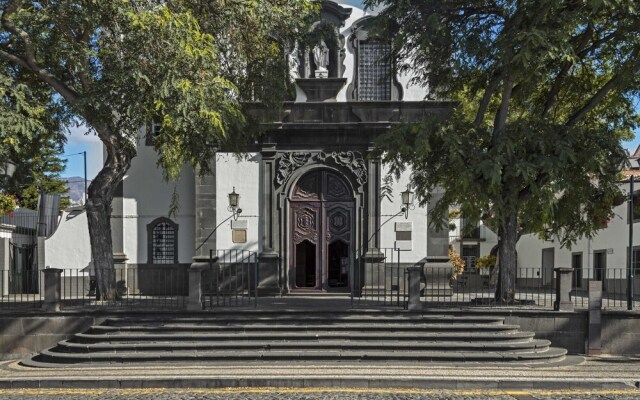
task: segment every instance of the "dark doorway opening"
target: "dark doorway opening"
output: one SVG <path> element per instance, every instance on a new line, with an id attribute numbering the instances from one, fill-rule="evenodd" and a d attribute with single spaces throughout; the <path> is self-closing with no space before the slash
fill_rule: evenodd
<path id="1" fill-rule="evenodd" d="M 312 288 L 316 286 L 316 245 L 308 241 L 304 241 L 296 246 L 296 286 L 301 287 Z"/>
<path id="2" fill-rule="evenodd" d="M 594 280 L 602 282 L 602 288 L 604 292 L 607 288 L 606 281 L 606 250 L 599 250 L 593 252 L 593 260 L 594 276 Z"/>
<path id="3" fill-rule="evenodd" d="M 583 258 L 583 253 L 572 253 L 572 268 L 574 269 L 573 276 L 573 288 L 583 288 L 583 268 L 582 264 Z"/>
<path id="4" fill-rule="evenodd" d="M 349 245 L 342 241 L 337 241 L 330 244 L 328 249 L 329 253 L 328 276 L 328 286 L 333 288 L 344 287 L 348 287 L 349 261 Z"/>

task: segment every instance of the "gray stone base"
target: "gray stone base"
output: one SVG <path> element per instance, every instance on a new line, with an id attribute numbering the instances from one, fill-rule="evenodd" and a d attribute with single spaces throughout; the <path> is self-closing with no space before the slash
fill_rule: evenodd
<path id="1" fill-rule="evenodd" d="M 423 265 L 423 273 L 425 281 L 425 286 L 421 292 L 422 295 L 428 297 L 439 297 L 452 296 L 452 290 L 450 284 L 450 276 L 452 269 L 450 262 L 428 262 Z"/>
<path id="2" fill-rule="evenodd" d="M 278 253 L 265 251 L 259 255 L 259 268 L 257 272 L 258 276 L 256 277 L 253 276 L 253 271 L 251 271 L 250 276 L 251 282 L 257 282 L 257 286 L 258 296 L 271 295 L 279 295 L 286 289 L 280 287 L 278 265 L 280 257 Z M 250 285 L 251 288 L 254 285 Z"/>

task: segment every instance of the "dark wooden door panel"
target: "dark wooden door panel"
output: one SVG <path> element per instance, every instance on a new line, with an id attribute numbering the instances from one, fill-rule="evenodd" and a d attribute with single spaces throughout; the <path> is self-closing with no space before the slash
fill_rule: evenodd
<path id="1" fill-rule="evenodd" d="M 303 176 L 293 190 L 290 201 L 291 217 L 290 227 L 291 231 L 290 247 L 291 251 L 290 284 L 292 289 L 307 289 L 326 290 L 332 287 L 348 287 L 348 272 L 354 237 L 353 229 L 355 212 L 353 194 L 342 178 L 330 171 L 316 171 Z"/>

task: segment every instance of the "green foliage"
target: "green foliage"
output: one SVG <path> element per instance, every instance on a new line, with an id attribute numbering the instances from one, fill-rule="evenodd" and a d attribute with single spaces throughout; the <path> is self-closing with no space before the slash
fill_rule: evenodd
<path id="1" fill-rule="evenodd" d="M 459 253 L 457 253 L 454 249 L 450 247 L 448 251 L 449 258 L 449 262 L 452 266 L 452 270 L 450 276 L 450 283 L 452 286 L 459 276 L 463 274 L 466 263 L 462 258 Z"/>
<path id="2" fill-rule="evenodd" d="M 497 262 L 497 258 L 496 256 L 488 255 L 489 256 L 484 256 L 476 258 L 476 268 L 481 269 L 486 269 L 490 270 L 494 268 L 495 267 Z"/>
<path id="3" fill-rule="evenodd" d="M 508 217 L 517 213 L 518 231 L 558 235 L 563 245 L 570 245 L 583 236 L 592 237 L 612 214 L 614 199 L 621 193 L 618 186 L 619 170 L 627 157 L 620 140 L 630 138 L 639 121 L 632 102 L 640 87 L 640 16 L 633 0 L 585 2 L 548 0 L 536 1 L 386 1 L 366 0 L 368 7 L 384 3 L 389 7 L 371 22 L 380 35 L 394 37 L 394 55 L 400 72 L 411 72 L 415 83 L 428 87 L 433 98 L 454 100 L 450 113 L 429 118 L 419 124 L 403 126 L 378 141 L 384 160 L 398 173 L 409 167 L 413 172 L 413 183 L 422 204 L 428 200 L 433 189 L 442 188 L 446 194 L 431 211 L 433 216 L 442 215 L 453 205 L 459 206 L 466 219 L 486 222 L 503 236 Z"/>
<path id="4" fill-rule="evenodd" d="M 13 195 L 0 193 L 0 216 L 7 215 L 12 216 L 13 212 L 16 208 L 18 204 L 17 199 Z"/>
<path id="5" fill-rule="evenodd" d="M 15 173 L 9 181 L 7 191 L 17 196 L 20 207 L 37 210 L 39 195 L 42 193 L 62 195 L 60 208 L 65 209 L 71 204 L 67 194 L 66 180 L 59 176 L 64 171 L 66 162 L 60 158 L 62 152 L 65 139 L 61 129 L 55 131 L 39 132 L 28 140 L 23 140 L 20 148 L 12 151 L 10 158 L 14 160 L 19 160 Z"/>
<path id="6" fill-rule="evenodd" d="M 46 1 L 0 0 L 0 90 L 8 92 L 12 108 L 20 111 L 0 120 L 1 143 L 15 145 L 20 134 L 36 134 L 39 112 L 48 113 L 42 106 L 58 103 L 65 118 L 84 123 L 97 134 L 105 148 L 105 165 L 89 186 L 87 208 L 93 258 L 100 295 L 105 299 L 114 299 L 115 291 L 109 221 L 113 196 L 136 154 L 136 144 L 145 134 L 141 128 L 153 120 L 161 123 L 160 134 L 152 139 L 159 155 L 158 162 L 168 179 L 176 179 L 186 163 L 206 174 L 210 169 L 210 162 L 221 145 L 238 150 L 257 133 L 248 125 L 242 100 L 262 100 L 270 110 L 277 110 L 277 105 L 286 94 L 288 68 L 282 68 L 290 39 L 304 30 L 312 13 L 318 11 L 319 2 L 303 0 L 213 0 L 204 2 L 192 0 L 66 0 Z M 30 102 L 29 95 L 37 89 L 47 99 L 43 102 Z M 16 118 L 18 131 L 11 126 Z"/>

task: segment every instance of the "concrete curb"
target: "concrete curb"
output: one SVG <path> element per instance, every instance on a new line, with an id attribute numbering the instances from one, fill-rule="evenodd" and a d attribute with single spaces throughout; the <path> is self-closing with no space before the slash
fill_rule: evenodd
<path id="1" fill-rule="evenodd" d="M 637 388 L 640 382 L 605 379 L 535 379 L 489 379 L 485 378 L 475 379 L 464 378 L 464 380 L 439 377 L 404 378 L 400 377 L 337 377 L 322 376 L 318 377 L 252 377 L 166 377 L 125 378 L 107 378 L 103 379 L 90 377 L 48 378 L 0 379 L 0 389 L 58 389 L 62 388 L 75 389 L 85 389 L 89 388 L 114 389 L 159 388 L 174 389 L 197 388 L 205 389 L 222 388 L 366 388 L 438 389 L 447 390 L 495 390 L 518 389 L 545 390 L 607 390 Z"/>

